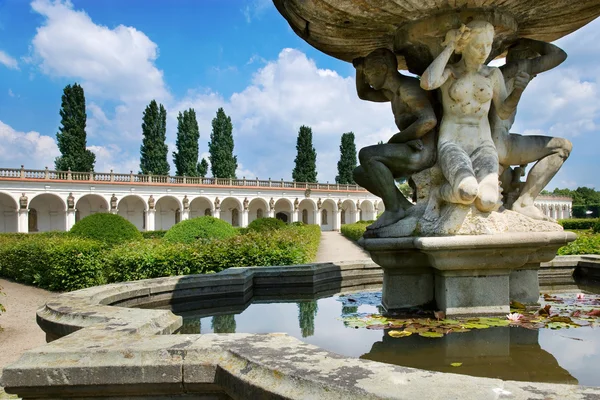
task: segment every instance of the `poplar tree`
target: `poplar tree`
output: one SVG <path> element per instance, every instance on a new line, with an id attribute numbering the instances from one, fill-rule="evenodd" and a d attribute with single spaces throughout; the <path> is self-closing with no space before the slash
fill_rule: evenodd
<path id="1" fill-rule="evenodd" d="M 198 163 L 199 149 L 198 151 L 199 130 L 194 109 L 190 108 L 189 110 L 185 110 L 183 113 L 179 112 L 177 120 L 178 120 L 177 130 L 176 147 L 177 151 L 173 152 L 173 159 L 176 169 L 176 176 L 198 176 Z"/>
<path id="2" fill-rule="evenodd" d="M 79 172 L 89 172 L 94 170 L 95 158 L 95 154 L 86 148 L 86 112 L 84 91 L 81 86 L 76 83 L 72 85 L 67 85 L 63 91 L 60 113 L 62 125 L 57 133 L 57 142 L 61 155 L 55 159 L 55 169 L 61 171 L 65 171 L 69 169 Z"/>
<path id="3" fill-rule="evenodd" d="M 316 151 L 312 144 L 312 131 L 310 127 L 304 125 L 300 127 L 296 145 L 297 155 L 295 159 L 295 166 L 292 173 L 293 179 L 297 182 L 306 182 L 315 183 L 317 182 L 316 159 Z"/>
<path id="4" fill-rule="evenodd" d="M 226 115 L 223 108 L 219 108 L 215 117 L 212 121 L 212 130 L 209 143 L 209 158 L 213 177 L 218 178 L 236 178 L 235 172 L 237 168 L 237 156 L 233 156 L 234 142 L 232 132 L 233 128 L 231 118 Z"/>
<path id="5" fill-rule="evenodd" d="M 340 159 L 337 164 L 338 174 L 335 179 L 337 184 L 354 184 L 353 175 L 353 171 L 356 167 L 357 163 L 356 147 L 354 141 L 355 137 L 353 132 L 343 133 L 341 138 L 340 153 Z"/>
<path id="6" fill-rule="evenodd" d="M 204 158 L 202 158 L 202 160 L 197 166 L 197 172 L 198 176 L 203 177 L 205 177 L 208 171 L 208 166 L 209 168 L 208 161 Z"/>
<path id="7" fill-rule="evenodd" d="M 145 110 L 143 116 L 142 130 L 143 138 L 142 144 L 140 150 L 141 154 L 140 163 L 140 174 L 168 175 L 170 168 L 167 158 L 168 154 L 168 147 L 166 143 L 166 110 L 162 104 L 158 105 L 156 101 L 152 100 Z"/>

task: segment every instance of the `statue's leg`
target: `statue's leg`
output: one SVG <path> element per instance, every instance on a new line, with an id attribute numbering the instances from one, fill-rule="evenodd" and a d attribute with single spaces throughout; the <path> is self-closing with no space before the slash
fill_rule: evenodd
<path id="1" fill-rule="evenodd" d="M 365 147 L 359 151 L 360 168 L 355 169 L 354 176 L 356 182 L 381 198 L 385 207 L 385 212 L 368 229 L 375 229 L 393 224 L 404 217 L 406 209 L 414 205 L 404 197 L 396 185 L 395 178 L 408 177 L 413 171 L 425 168 L 419 164 L 420 157 L 415 150 L 405 144 L 383 144 Z"/>
<path id="2" fill-rule="evenodd" d="M 520 165 L 537 161 L 530 170 L 527 176 L 526 181 L 517 199 L 512 206 L 513 210 L 535 219 L 546 220 L 550 220 L 538 208 L 534 206 L 534 200 L 555 175 L 569 156 L 572 149 L 572 143 L 567 139 L 544 136 L 526 136 L 515 134 L 511 134 L 509 139 L 511 146 L 506 160 L 503 160 L 503 164 Z"/>
<path id="3" fill-rule="evenodd" d="M 498 154 L 494 145 L 491 143 L 484 143 L 471 154 L 471 158 L 476 177 L 479 184 L 477 197 L 475 201 L 475 206 L 482 212 L 490 212 L 498 209 L 501 205 L 500 197 L 499 174 L 499 165 Z"/>
<path id="4" fill-rule="evenodd" d="M 444 184 L 439 190 L 439 194 L 442 200 L 451 203 L 470 204 L 476 199 L 478 188 L 478 183 L 473 169 L 471 160 L 467 153 L 459 146 L 450 142 L 446 142 L 439 145 L 438 150 L 438 162 L 443 173 L 448 183 Z"/>

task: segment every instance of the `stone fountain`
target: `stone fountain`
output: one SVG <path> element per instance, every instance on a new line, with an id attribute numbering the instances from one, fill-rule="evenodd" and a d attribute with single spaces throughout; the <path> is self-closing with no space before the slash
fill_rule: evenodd
<path id="1" fill-rule="evenodd" d="M 572 146 L 567 139 L 543 136 L 526 136 L 510 132 L 520 98 L 531 78 L 561 64 L 567 53 L 550 42 L 578 29 L 600 15 L 600 1 L 572 3 L 560 0 L 483 2 L 479 0 L 411 2 L 403 0 L 386 1 L 332 0 L 274 0 L 275 5 L 296 33 L 314 47 L 336 58 L 353 63 L 356 70 L 356 89 L 360 99 L 376 102 L 390 102 L 398 131 L 384 144 L 365 147 L 359 153 L 360 166 L 353 172 L 356 182 L 384 200 L 385 212 L 367 230 L 361 243 L 384 270 L 383 305 L 390 312 L 433 303 L 448 315 L 491 314 L 508 313 L 510 301 L 535 304 L 539 295 L 537 272 L 541 263 L 553 259 L 558 248 L 575 239 L 574 235 L 543 215 L 534 205 L 534 200 L 554 176 L 569 156 Z M 396 179 L 407 179 L 415 191 L 411 202 L 396 187 Z M 503 67 L 489 67 L 490 60 L 506 57 Z M 528 164 L 532 165 L 525 179 L 521 179 Z M 404 74 L 398 70 L 408 70 L 418 78 Z"/>

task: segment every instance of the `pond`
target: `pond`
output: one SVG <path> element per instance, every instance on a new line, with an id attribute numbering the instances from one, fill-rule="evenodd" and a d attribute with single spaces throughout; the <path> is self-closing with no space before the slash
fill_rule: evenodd
<path id="1" fill-rule="evenodd" d="M 574 285 L 542 288 L 541 307 L 512 310 L 525 316 L 512 322 L 503 316 L 495 318 L 445 320 L 421 315 L 409 319 L 385 318 L 380 315 L 381 292 L 376 290 L 345 292 L 314 300 L 293 302 L 273 299 L 266 303 L 252 302 L 240 313 L 240 307 L 200 309 L 180 313 L 185 319 L 180 333 L 258 333 L 283 332 L 337 354 L 421 369 L 511 380 L 577 384 L 589 386 L 600 386 L 600 369 L 596 367 L 600 361 L 600 320 L 593 310 L 600 309 L 600 285 L 580 282 Z M 542 310 L 544 306 L 550 311 L 546 316 Z"/>

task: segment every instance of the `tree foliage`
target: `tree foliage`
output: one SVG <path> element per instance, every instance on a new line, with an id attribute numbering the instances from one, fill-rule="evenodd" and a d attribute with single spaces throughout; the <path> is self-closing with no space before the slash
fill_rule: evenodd
<path id="1" fill-rule="evenodd" d="M 209 168 L 208 161 L 204 158 L 203 157 L 201 161 L 197 166 L 197 176 L 204 177 L 205 177 L 208 172 L 208 166 Z"/>
<path id="2" fill-rule="evenodd" d="M 357 164 L 357 157 L 356 146 L 354 141 L 355 137 L 353 132 L 343 133 L 341 138 L 340 153 L 340 159 L 337 164 L 338 174 L 336 177 L 336 183 L 343 184 L 354 184 L 353 172 Z"/>
<path id="3" fill-rule="evenodd" d="M 308 182 L 315 183 L 317 182 L 316 159 L 316 151 L 312 144 L 312 131 L 310 127 L 302 125 L 299 130 L 296 147 L 297 151 L 297 155 L 295 159 L 295 166 L 292 173 L 293 179 L 297 182 Z"/>
<path id="4" fill-rule="evenodd" d="M 219 108 L 216 116 L 212 121 L 212 130 L 208 146 L 210 155 L 209 157 L 212 173 L 215 178 L 236 178 L 235 172 L 237 168 L 237 156 L 233 156 L 234 142 L 232 132 L 233 128 L 231 118 L 226 115 L 223 108 Z"/>
<path id="5" fill-rule="evenodd" d="M 75 84 L 66 86 L 63 91 L 60 113 L 61 119 L 61 126 L 57 135 L 57 142 L 61 155 L 55 159 L 55 170 L 64 171 L 71 169 L 72 171 L 85 172 L 93 171 L 95 162 L 95 154 L 86 148 L 86 111 L 84 89 L 76 83 Z"/>
<path id="6" fill-rule="evenodd" d="M 198 158 L 199 154 L 198 145 L 198 141 L 200 136 L 196 116 L 195 110 L 191 108 L 181 113 L 180 111 L 177 118 L 178 122 L 177 129 L 176 147 L 177 151 L 173 153 L 173 159 L 176 169 L 176 176 L 198 176 Z"/>
<path id="7" fill-rule="evenodd" d="M 142 129 L 143 139 L 141 147 L 140 170 L 142 174 L 168 175 L 170 168 L 167 158 L 168 152 L 168 147 L 166 143 L 166 110 L 162 104 L 158 105 L 156 101 L 152 100 L 145 110 L 143 117 Z"/>

